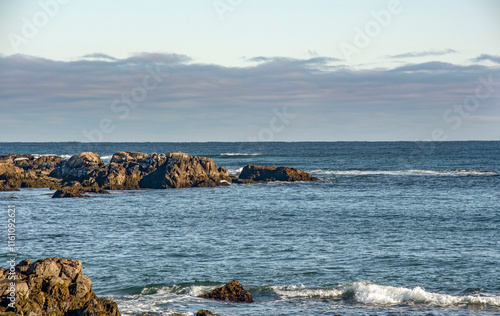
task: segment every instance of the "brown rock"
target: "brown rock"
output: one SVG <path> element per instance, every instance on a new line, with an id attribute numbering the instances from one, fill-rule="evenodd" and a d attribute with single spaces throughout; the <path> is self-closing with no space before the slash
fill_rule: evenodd
<path id="1" fill-rule="evenodd" d="M 8 280 L 9 270 L 0 267 L 0 315 L 40 315 L 63 316 L 76 315 L 99 316 L 120 316 L 116 303 L 96 296 L 93 291 L 90 279 L 82 273 L 82 265 L 79 260 L 53 258 L 41 259 L 33 263 L 27 259 L 19 263 L 16 267 L 16 292 L 18 296 L 15 304 L 16 310 L 14 311 L 7 305 L 11 302 L 8 298 L 9 292 L 10 280 Z"/>
<path id="2" fill-rule="evenodd" d="M 249 303 L 253 303 L 252 294 L 248 291 L 244 290 L 240 284 L 239 280 L 234 280 L 221 287 L 217 288 L 210 292 L 201 295 L 198 297 L 217 300 L 221 300 L 233 302 L 244 303 L 242 302 Z"/>
<path id="3" fill-rule="evenodd" d="M 33 188 L 38 188 L 55 186 L 59 185 L 59 180 L 49 177 L 50 169 L 44 168 L 34 168 L 33 165 L 19 167 L 9 160 L 0 160 L 0 187 L 5 188 L 2 190 L 10 190 L 14 188 L 26 187 Z"/>
<path id="4" fill-rule="evenodd" d="M 80 182 L 72 181 L 74 182 L 67 183 L 60 189 L 59 189 L 53 194 L 52 198 L 70 198 L 77 197 L 75 198 L 89 197 L 88 195 L 84 195 L 84 193 L 91 193 L 106 194 L 110 193 L 104 189 L 100 188 L 97 184 L 90 186 L 82 186 Z"/>
<path id="5" fill-rule="evenodd" d="M 90 152 L 84 152 L 73 156 L 68 160 L 67 165 L 70 168 L 76 169 L 81 168 L 96 168 L 104 165 L 104 162 L 103 162 L 98 154 Z"/>
<path id="6" fill-rule="evenodd" d="M 246 165 L 239 176 L 239 180 L 243 180 L 243 183 L 250 183 L 244 181 L 247 180 L 258 182 L 283 181 L 316 181 L 320 179 L 314 177 L 307 173 L 295 168 L 283 167 L 255 166 L 257 165 Z"/>
<path id="7" fill-rule="evenodd" d="M 50 174 L 51 177 L 61 179 L 66 182 L 73 181 L 83 181 L 87 176 L 90 172 L 103 166 L 104 166 L 104 162 L 101 159 L 98 154 L 90 152 L 85 152 L 73 156 L 67 161 L 61 163 L 59 168 L 54 169 Z"/>
<path id="8" fill-rule="evenodd" d="M 196 315 L 197 316 L 215 316 L 217 315 L 212 312 L 207 310 L 199 310 Z"/>
<path id="9" fill-rule="evenodd" d="M 149 157 L 149 155 L 144 153 L 126 151 L 128 152 L 119 151 L 114 154 L 111 159 L 110 163 L 122 164 L 127 163 L 136 163 L 140 162 Z"/>
<path id="10" fill-rule="evenodd" d="M 209 187 L 225 185 L 231 181 L 226 168 L 219 168 L 211 158 L 192 156 L 186 153 L 176 152 L 165 154 L 165 161 L 152 172 L 144 177 L 139 183 L 141 188 L 150 188 L 154 189 L 167 188 Z"/>

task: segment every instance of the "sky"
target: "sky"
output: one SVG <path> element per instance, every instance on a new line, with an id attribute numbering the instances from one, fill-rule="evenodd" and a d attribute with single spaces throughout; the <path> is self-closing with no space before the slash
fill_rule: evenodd
<path id="1" fill-rule="evenodd" d="M 494 0 L 286 0 L 203 0 L 88 1 L 63 0 L 14 1 L 0 0 L 0 142 L 29 141 L 176 141 L 347 141 L 500 140 L 500 1 Z"/>

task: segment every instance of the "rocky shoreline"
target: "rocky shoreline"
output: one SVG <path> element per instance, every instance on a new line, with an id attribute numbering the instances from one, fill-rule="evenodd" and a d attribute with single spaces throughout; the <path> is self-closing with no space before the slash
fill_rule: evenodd
<path id="1" fill-rule="evenodd" d="M 274 181 L 314 181 L 319 180 L 305 172 L 295 168 L 248 165 L 244 167 L 239 177 L 230 176 L 226 168 L 217 166 L 211 158 L 194 156 L 182 152 L 158 153 L 149 154 L 137 152 L 129 152 L 120 151 L 113 155 L 109 164 L 105 164 L 97 153 L 86 152 L 75 155 L 66 160 L 59 156 L 40 156 L 25 154 L 18 155 L 12 154 L 0 156 L 0 191 L 15 191 L 21 188 L 48 188 L 56 190 L 52 198 L 77 197 L 88 197 L 85 193 L 107 194 L 109 190 L 167 189 L 172 188 L 207 187 L 225 186 L 233 184 L 264 183 Z"/>
<path id="2" fill-rule="evenodd" d="M 35 262 L 26 259 L 8 269 L 0 267 L 0 315 L 13 316 L 121 316 L 117 304 L 111 300 L 97 297 L 93 291 L 91 279 L 83 274 L 81 261 L 77 260 L 53 257 L 45 259 L 40 259 Z M 199 296 L 201 298 L 237 303 L 253 303 L 252 294 L 244 289 L 238 280 L 234 280 L 221 287 Z M 207 310 L 199 310 L 196 315 L 203 316 L 217 315 Z M 153 313 L 142 313 L 137 316 L 153 316 Z"/>

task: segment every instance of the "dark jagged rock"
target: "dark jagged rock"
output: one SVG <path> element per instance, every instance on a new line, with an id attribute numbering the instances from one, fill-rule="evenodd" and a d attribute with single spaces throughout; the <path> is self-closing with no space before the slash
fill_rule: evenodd
<path id="1" fill-rule="evenodd" d="M 66 182 L 73 181 L 83 181 L 87 176 L 90 172 L 105 165 L 97 153 L 88 152 L 84 152 L 73 156 L 67 161 L 62 162 L 59 168 L 54 169 L 50 174 L 50 176 L 56 178 L 61 179 Z"/>
<path id="2" fill-rule="evenodd" d="M 97 183 L 100 186 L 106 189 L 119 190 L 133 190 L 140 189 L 139 183 L 142 178 L 157 169 L 158 165 L 166 161 L 166 154 L 156 154 L 156 153 L 149 155 L 144 153 L 134 152 L 117 152 L 112 157 L 110 164 L 93 171 L 86 177 L 88 181 Z"/>
<path id="3" fill-rule="evenodd" d="M 276 181 L 315 181 L 319 180 L 319 179 L 310 175 L 310 174 L 295 168 L 283 167 L 271 167 L 267 166 L 247 165 L 243 169 L 238 179 L 243 181 L 239 183 L 265 182 Z"/>
<path id="4" fill-rule="evenodd" d="M 217 315 L 212 312 L 208 310 L 199 310 L 196 315 L 197 316 L 215 316 Z"/>
<path id="5" fill-rule="evenodd" d="M 90 186 L 82 186 L 82 184 L 78 182 L 73 182 L 65 184 L 62 188 L 58 190 L 53 194 L 52 198 L 70 198 L 77 197 L 75 198 L 89 197 L 88 195 L 84 195 L 84 193 L 91 193 L 106 194 L 110 193 L 104 189 L 103 189 L 96 185 Z"/>
<path id="6" fill-rule="evenodd" d="M 203 157 L 192 156 L 188 154 L 179 152 L 165 154 L 165 161 L 161 164 L 152 172 L 144 177 L 139 183 L 141 188 L 149 188 L 153 189 L 170 188 L 205 187 L 214 187 L 229 184 L 231 179 L 226 168 L 218 168 L 213 160 L 209 158 Z"/>
<path id="7" fill-rule="evenodd" d="M 249 291 L 245 290 L 240 284 L 239 280 L 234 280 L 221 287 L 215 289 L 207 293 L 200 295 L 199 297 L 203 298 L 226 301 L 242 303 L 253 303 L 252 295 Z"/>
<path id="8" fill-rule="evenodd" d="M 28 258 L 15 266 L 16 291 L 15 310 L 8 304 L 12 302 L 9 298 L 11 282 L 8 277 L 12 270 L 0 268 L 0 315 L 24 315 L 31 316 L 40 315 L 63 316 L 83 315 L 90 316 L 120 316 L 116 303 L 110 300 L 97 297 L 92 289 L 91 280 L 82 273 L 82 265 L 79 260 L 54 258 L 41 259 L 33 263 Z"/>

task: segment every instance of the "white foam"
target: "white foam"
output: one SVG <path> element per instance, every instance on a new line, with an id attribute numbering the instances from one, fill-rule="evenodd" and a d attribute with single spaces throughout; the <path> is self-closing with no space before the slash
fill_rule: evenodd
<path id="1" fill-rule="evenodd" d="M 229 175 L 232 176 L 236 176 L 236 177 L 240 175 L 243 169 L 243 167 L 236 169 L 232 169 L 228 170 Z"/>
<path id="2" fill-rule="evenodd" d="M 386 286 L 364 282 L 357 282 L 345 288 L 355 291 L 355 300 L 364 304 L 383 305 L 410 304 L 425 304 L 445 307 L 446 306 L 454 306 L 472 304 L 484 304 L 492 306 L 500 306 L 500 296 L 482 296 L 476 295 L 458 296 L 428 292 L 419 286 L 412 289 L 398 287 Z"/>
<path id="3" fill-rule="evenodd" d="M 219 155 L 224 156 L 256 156 L 263 155 L 265 154 L 259 153 L 222 153 Z"/>
<path id="4" fill-rule="evenodd" d="M 343 292 L 341 290 L 333 288 L 320 289 L 308 288 L 303 285 L 298 286 L 294 285 L 289 286 L 270 286 L 273 291 L 281 296 L 289 298 L 336 298 L 342 295 Z"/>
<path id="5" fill-rule="evenodd" d="M 104 161 L 102 162 L 109 163 L 112 157 L 112 155 L 107 155 L 109 156 L 102 156 L 101 159 L 102 160 Z"/>
<path id="6" fill-rule="evenodd" d="M 470 304 L 479 304 L 493 306 L 500 306 L 500 296 L 486 295 L 467 295 L 463 296 L 457 295 L 442 294 L 429 292 L 421 287 L 416 287 L 412 289 L 400 287 L 387 286 L 364 282 L 356 282 L 356 283 L 340 286 L 336 288 L 308 288 L 302 285 L 300 286 L 293 285 L 289 286 L 271 286 L 270 288 L 277 294 L 286 298 L 326 298 L 337 299 L 345 296 L 352 296 L 348 293 L 353 293 L 353 298 L 358 302 L 369 305 L 378 305 L 423 304 L 443 307 L 469 305 Z"/>
<path id="7" fill-rule="evenodd" d="M 466 170 L 468 169 L 446 170 L 441 171 L 425 170 L 421 170 L 416 169 L 412 170 L 397 170 L 393 171 L 377 170 L 370 170 L 366 171 L 358 170 L 312 170 L 307 172 L 318 175 L 322 174 L 326 175 L 345 176 L 371 176 L 378 175 L 401 176 L 489 176 L 500 175 L 500 172 L 494 171 Z"/>

